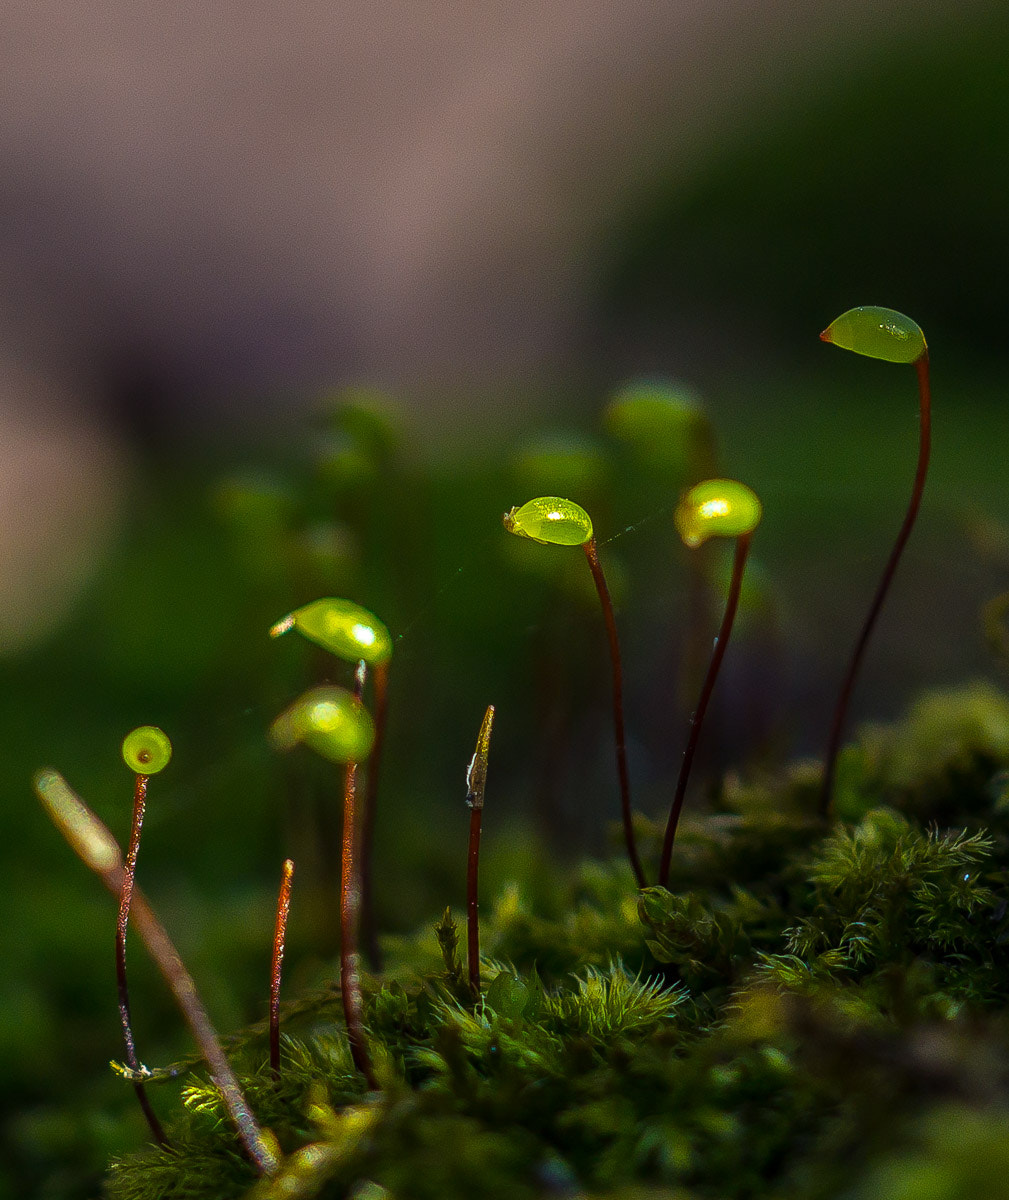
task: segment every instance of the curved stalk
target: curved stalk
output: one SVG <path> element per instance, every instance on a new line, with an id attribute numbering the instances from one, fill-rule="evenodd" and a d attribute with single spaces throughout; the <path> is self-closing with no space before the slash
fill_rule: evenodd
<path id="1" fill-rule="evenodd" d="M 665 832 L 658 876 L 659 886 L 667 887 L 673 845 L 685 797 L 687 785 L 704 718 L 727 646 L 737 609 L 746 562 L 753 533 L 744 533 L 737 537 L 731 578 L 724 613 L 697 705 L 690 719 L 689 732 L 672 805 Z"/>
<path id="2" fill-rule="evenodd" d="M 602 608 L 607 633 L 613 677 L 612 690 L 613 716 L 617 767 L 621 799 L 621 811 L 624 836 L 628 856 L 638 887 L 645 888 L 647 882 L 637 849 L 634 835 L 623 709 L 623 677 L 618 635 L 610 594 L 600 562 L 595 537 L 591 536 L 582 544 L 592 575 Z"/>
<path id="3" fill-rule="evenodd" d="M 819 810 L 822 817 L 828 817 L 831 813 L 837 761 L 852 691 L 869 641 L 917 516 L 923 493 L 929 464 L 931 440 L 931 403 L 928 353 L 926 349 L 914 362 L 919 392 L 920 422 L 919 451 L 915 478 L 907 511 L 888 559 L 857 641 L 842 684 L 832 722 L 826 755 Z"/>
<path id="4" fill-rule="evenodd" d="M 135 777 L 134 799 L 130 839 L 122 876 L 116 934 L 116 963 L 118 1003 L 122 1027 L 127 1065 L 134 1074 L 132 1081 L 137 1098 L 155 1140 L 159 1145 L 168 1146 L 168 1140 L 147 1095 L 143 1080 L 145 1069 L 137 1056 L 132 1029 L 126 965 L 126 938 L 133 893 L 136 865 L 143 822 L 145 813 L 148 775 L 137 773 Z"/>

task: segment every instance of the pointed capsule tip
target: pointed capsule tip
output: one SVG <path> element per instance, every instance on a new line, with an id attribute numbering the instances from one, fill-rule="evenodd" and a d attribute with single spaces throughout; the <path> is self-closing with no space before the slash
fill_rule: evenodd
<path id="1" fill-rule="evenodd" d="M 828 327 L 822 331 L 819 335 L 820 340 L 827 343 L 832 342 L 831 329 Z"/>
<path id="2" fill-rule="evenodd" d="M 294 613 L 289 613 L 273 625 L 268 631 L 271 638 L 276 638 L 288 632 L 295 624 Z"/>

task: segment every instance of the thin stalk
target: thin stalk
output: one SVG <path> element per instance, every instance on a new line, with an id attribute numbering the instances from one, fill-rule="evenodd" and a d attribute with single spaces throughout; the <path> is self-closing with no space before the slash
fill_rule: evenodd
<path id="1" fill-rule="evenodd" d="M 147 1095 L 143 1081 L 145 1070 L 137 1055 L 132 1029 L 126 963 L 126 938 L 133 893 L 137 858 L 146 805 L 148 775 L 137 773 L 135 777 L 134 800 L 129 846 L 122 877 L 116 935 L 116 966 L 119 1009 L 123 1033 L 127 1065 L 134 1074 L 132 1083 L 140 1105 L 155 1141 L 162 1146 L 168 1146 L 168 1140 Z"/>
<path id="2" fill-rule="evenodd" d="M 478 888 L 480 842 L 482 822 L 482 806 L 472 806 L 470 815 L 467 873 L 467 952 L 469 985 L 474 997 L 479 998 L 481 989 Z"/>
<path id="3" fill-rule="evenodd" d="M 624 836 L 629 860 L 639 888 L 647 887 L 647 882 L 637 849 L 634 836 L 628 767 L 627 762 L 623 704 L 623 675 L 616 623 L 609 591 L 599 559 L 596 541 L 594 535 L 582 544 L 592 575 L 602 608 L 608 638 L 613 680 L 612 688 L 614 729 L 617 766 L 621 798 L 621 810 Z"/>
<path id="4" fill-rule="evenodd" d="M 261 1175 L 273 1174 L 279 1165 L 277 1155 L 261 1130 L 244 1097 L 195 986 L 174 945 L 139 888 L 133 888 L 131 909 L 132 923 L 176 1000 L 227 1108 L 243 1147 Z M 57 771 L 43 770 L 35 778 L 35 790 L 51 819 L 83 862 L 96 873 L 113 896 L 121 896 L 125 873 L 121 851 L 111 832 L 75 793 Z"/>
<path id="5" fill-rule="evenodd" d="M 731 632 L 737 609 L 746 562 L 753 533 L 745 533 L 737 537 L 731 578 L 724 613 L 697 705 L 690 719 L 689 732 L 673 802 L 665 832 L 658 876 L 659 886 L 667 887 L 673 845 L 684 801 L 691 768 L 705 715 Z"/>
<path id="6" fill-rule="evenodd" d="M 388 707 L 388 663 L 384 662 L 373 666 L 375 739 L 368 765 L 362 816 L 360 869 L 361 875 L 361 928 L 364 953 L 372 970 L 379 973 L 382 969 L 382 956 L 377 934 L 374 906 L 372 866 L 375 820 L 379 775 L 384 747 Z"/>
<path id="7" fill-rule="evenodd" d="M 469 985 L 475 1000 L 479 998 L 481 989 L 480 968 L 479 912 L 478 895 L 480 841 L 488 765 L 490 740 L 495 712 L 494 706 L 489 704 L 483 717 L 475 751 L 467 771 L 467 805 L 471 807 L 467 867 L 467 950 Z"/>
<path id="8" fill-rule="evenodd" d="M 919 392 L 920 418 L 919 452 L 915 477 L 908 508 L 885 567 L 857 641 L 841 687 L 831 727 L 826 755 L 819 810 L 822 817 L 828 817 L 832 809 L 837 760 L 852 692 L 869 641 L 917 516 L 923 493 L 929 464 L 931 440 L 931 398 L 928 354 L 927 350 L 914 362 Z"/>
<path id="9" fill-rule="evenodd" d="M 355 1065 L 365 1078 L 370 1090 L 378 1090 L 379 1086 L 371 1061 L 364 1030 L 358 943 L 361 901 L 361 883 L 357 868 L 358 844 L 358 830 L 356 796 L 357 763 L 349 762 L 345 765 L 343 796 L 343 821 L 341 845 L 340 913 L 341 919 L 341 994 L 352 1057 Z M 361 702 L 366 668 L 362 661 L 356 671 L 354 696 L 357 703 Z"/>
<path id="10" fill-rule="evenodd" d="M 288 919 L 290 907 L 292 878 L 294 871 L 294 862 L 288 858 L 283 862 L 281 883 L 277 901 L 271 972 L 269 1019 L 270 1066 L 275 1080 L 280 1080 L 280 989 Z"/>

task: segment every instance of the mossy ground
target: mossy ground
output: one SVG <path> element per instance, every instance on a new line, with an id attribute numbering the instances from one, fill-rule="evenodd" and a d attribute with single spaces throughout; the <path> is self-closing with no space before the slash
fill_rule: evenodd
<path id="1" fill-rule="evenodd" d="M 268 1073 L 264 1032 L 251 1029 L 232 1046 L 254 1109 L 286 1155 L 279 1176 L 259 1183 L 242 1157 L 215 1090 L 192 1065 L 169 1127 L 172 1150 L 149 1147 L 114 1163 L 105 1186 L 110 1200 L 392 1196 L 406 1200 L 543 1196 L 855 1198 L 1006 1196 L 1004 1127 L 1009 1105 L 1009 920 L 1005 868 L 1009 815 L 1003 772 L 1009 763 L 1009 701 L 985 684 L 926 696 L 899 725 L 869 729 L 844 755 L 835 821 L 828 827 L 816 818 L 817 770 L 803 764 L 759 781 L 726 778 L 705 814 L 690 816 L 676 848 L 671 889 L 636 891 L 624 862 L 585 862 L 530 904 L 517 887 L 505 888 L 483 914 L 484 994 L 476 1004 L 466 989 L 454 919 L 390 943 L 387 970 L 366 980 L 366 1017 L 383 1090 L 369 1095 L 351 1063 L 335 987 L 324 988 L 286 1018 L 280 1082 Z M 153 1086 L 162 1110 L 180 1089 L 178 1081 Z M 654 853 L 659 830 L 641 823 L 643 842 Z"/>

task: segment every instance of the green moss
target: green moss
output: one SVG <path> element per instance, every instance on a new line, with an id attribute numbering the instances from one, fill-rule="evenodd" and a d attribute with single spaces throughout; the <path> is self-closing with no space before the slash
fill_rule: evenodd
<path id="1" fill-rule="evenodd" d="M 1002 1107 L 1009 1103 L 1009 1030 L 999 1013 L 1009 991 L 1005 878 L 992 849 L 1009 835 L 1009 813 L 985 800 L 986 833 L 966 811 L 979 797 L 964 781 L 1001 768 L 1009 756 L 992 738 L 1007 702 L 995 693 L 972 688 L 925 699 L 904 723 L 870 730 L 857 748 L 860 788 L 880 801 L 853 823 L 824 829 L 811 817 L 816 791 L 804 766 L 756 781 L 728 780 L 715 813 L 691 821 L 678 888 L 634 891 L 625 865 L 583 864 L 534 907 L 518 888 L 505 888 L 483 922 L 485 993 L 475 1006 L 466 995 L 457 921 L 446 911 L 434 941 L 400 942 L 385 979 L 366 986 L 366 1019 L 383 1091 L 369 1094 L 352 1064 L 335 993 L 287 1019 L 279 1084 L 266 1070 L 263 1034 L 252 1030 L 237 1055 L 251 1104 L 286 1154 L 280 1176 L 257 1184 L 239 1154 L 215 1088 L 192 1076 L 171 1129 L 172 1151 L 147 1149 L 114 1163 L 105 1187 L 109 1200 L 152 1200 L 156 1197 L 396 1197 L 408 1200 L 559 1195 L 702 1198 L 775 1196 L 787 1200 L 888 1194 L 934 1200 L 978 1192 L 1000 1158 Z M 929 743 L 922 783 L 895 782 L 879 764 L 913 760 L 923 720 L 958 733 Z M 939 828 L 914 813 L 923 789 L 948 811 L 960 811 L 970 828 Z M 749 849 L 761 842 L 764 851 L 747 872 Z"/>

